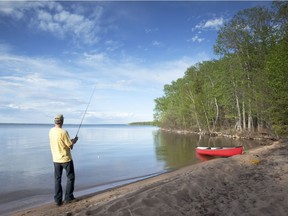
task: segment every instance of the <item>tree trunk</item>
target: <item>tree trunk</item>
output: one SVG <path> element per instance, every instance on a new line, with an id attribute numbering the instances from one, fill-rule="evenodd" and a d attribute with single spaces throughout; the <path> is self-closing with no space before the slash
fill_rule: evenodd
<path id="1" fill-rule="evenodd" d="M 216 115 L 215 119 L 213 123 L 213 127 L 212 130 L 215 131 L 215 130 L 219 116 L 219 108 L 217 99 L 215 96 L 214 100 L 216 109 Z M 214 84 L 210 76 L 209 75 L 209 79 L 213 88 L 214 88 Z"/>
<path id="2" fill-rule="evenodd" d="M 243 118 L 242 126 L 243 130 L 246 130 L 246 115 L 245 111 L 246 113 L 245 107 L 245 103 L 243 99 L 242 106 L 242 117 L 243 115 L 242 120 Z"/>
<path id="3" fill-rule="evenodd" d="M 196 121 L 196 122 L 199 132 L 203 132 L 202 131 L 199 121 L 197 113 L 194 99 L 192 94 L 188 89 L 187 94 L 188 92 L 188 96 L 192 102 L 192 103 L 194 107 L 194 113 Z"/>
<path id="4" fill-rule="evenodd" d="M 235 94 L 236 99 L 236 103 L 238 114 L 238 121 L 237 121 L 235 126 L 236 130 L 238 130 L 242 131 L 242 127 L 241 124 L 242 120 L 241 115 L 241 111 L 239 103 L 239 100 L 237 94 Z"/>
<path id="5" fill-rule="evenodd" d="M 251 108 L 249 108 L 248 117 L 248 131 L 252 131 L 253 127 L 253 120 L 252 115 Z"/>
<path id="6" fill-rule="evenodd" d="M 213 124 L 213 130 L 214 132 L 218 121 L 219 115 L 219 108 L 218 103 L 216 98 L 214 98 L 216 109 L 216 116 L 215 120 Z"/>
<path id="7" fill-rule="evenodd" d="M 207 127 L 209 134 L 210 132 L 210 127 L 209 120 L 205 107 L 203 103 L 202 104 L 205 116 Z"/>

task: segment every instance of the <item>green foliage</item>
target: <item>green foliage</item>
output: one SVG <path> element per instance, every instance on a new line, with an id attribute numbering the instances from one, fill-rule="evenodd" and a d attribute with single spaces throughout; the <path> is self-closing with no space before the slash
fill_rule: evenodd
<path id="1" fill-rule="evenodd" d="M 269 121 L 274 129 L 275 132 L 279 134 L 288 134 L 288 73 L 288 51 L 287 53 L 288 47 L 288 37 L 284 37 L 286 38 L 283 40 L 269 53 L 267 62 L 266 63 L 266 71 L 265 69 L 267 92 L 266 103 L 269 104 L 267 112 L 267 118 L 269 118 Z"/>
<path id="2" fill-rule="evenodd" d="M 158 123 L 154 121 L 151 121 L 147 122 L 133 122 L 129 123 L 129 125 L 133 125 L 146 126 L 144 125 L 151 126 L 159 126 L 156 124 Z"/>
<path id="3" fill-rule="evenodd" d="M 284 135 L 288 133 L 288 53 L 288 33 L 287 29 L 288 23 L 288 2 L 273 2 L 273 11 L 263 7 L 256 7 L 239 11 L 234 18 L 227 23 L 219 30 L 217 40 L 214 47 L 215 53 L 221 55 L 220 60 L 207 61 L 191 66 L 185 73 L 184 77 L 164 86 L 164 96 L 159 98 L 155 99 L 154 120 L 159 122 L 161 127 L 177 129 L 186 129 L 198 131 L 213 131 L 227 129 L 232 130 L 265 131 L 270 130 L 279 135 Z"/>

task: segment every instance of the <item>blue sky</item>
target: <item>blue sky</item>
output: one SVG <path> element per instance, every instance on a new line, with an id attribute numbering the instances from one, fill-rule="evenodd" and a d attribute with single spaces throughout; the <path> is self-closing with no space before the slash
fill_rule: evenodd
<path id="1" fill-rule="evenodd" d="M 59 113 L 64 114 L 66 123 L 80 123 L 82 117 L 94 88 L 95 91 L 83 123 L 95 124 L 116 123 L 126 123 L 138 121 L 153 121 L 154 99 L 163 96 L 163 86 L 183 76 L 187 68 L 199 62 L 218 58 L 213 53 L 213 49 L 219 28 L 240 10 L 259 5 L 269 5 L 269 2 L 203 1 L 140 1 L 111 1 L 64 1 L 51 2 L 39 1 L 0 1 L 0 113 L 0 123 L 53 123 L 53 117 Z"/>

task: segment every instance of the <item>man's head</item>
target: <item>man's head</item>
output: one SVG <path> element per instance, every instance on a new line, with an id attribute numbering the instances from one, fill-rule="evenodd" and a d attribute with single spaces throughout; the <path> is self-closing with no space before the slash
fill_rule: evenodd
<path id="1" fill-rule="evenodd" d="M 64 118 L 62 114 L 59 114 L 55 116 L 54 121 L 56 125 L 62 125 L 64 120 Z"/>

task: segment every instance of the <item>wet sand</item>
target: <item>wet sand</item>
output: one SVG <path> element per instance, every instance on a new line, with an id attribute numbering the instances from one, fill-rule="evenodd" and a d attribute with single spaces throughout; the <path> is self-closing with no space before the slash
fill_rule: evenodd
<path id="1" fill-rule="evenodd" d="M 47 215 L 64 215 L 69 216 L 80 215 L 135 216 L 139 215 L 152 216 L 187 215 L 191 216 L 216 215 L 247 215 L 251 216 L 255 215 L 284 216 L 288 215 L 288 141 L 279 141 L 272 145 L 254 149 L 241 155 L 234 156 L 229 158 L 219 158 L 187 167 L 155 177 L 93 195 L 81 197 L 79 201 L 74 203 L 68 204 L 58 207 L 51 203 L 35 208 L 12 214 L 16 216 L 23 215 L 37 215 L 42 216 Z"/>

